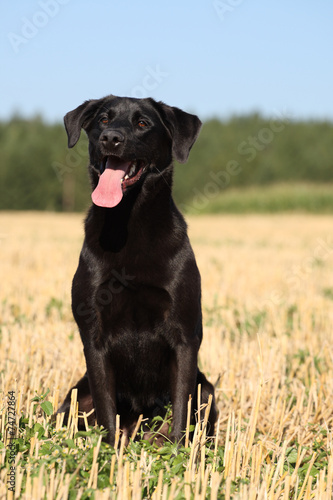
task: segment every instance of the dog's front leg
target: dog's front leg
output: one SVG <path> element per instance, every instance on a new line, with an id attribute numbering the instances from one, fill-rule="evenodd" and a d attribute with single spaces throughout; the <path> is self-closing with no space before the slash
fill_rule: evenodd
<path id="1" fill-rule="evenodd" d="M 90 387 L 96 414 L 98 425 L 102 426 L 109 432 L 103 440 L 112 445 L 114 445 L 116 425 L 116 398 L 115 379 L 112 367 L 110 361 L 103 350 L 99 350 L 94 346 L 90 344 L 84 346 L 84 350 Z"/>
<path id="2" fill-rule="evenodd" d="M 183 436 L 186 429 L 187 411 L 187 406 L 190 395 L 193 399 L 196 385 L 197 369 L 197 349 L 196 345 L 183 344 L 176 347 L 172 368 L 171 393 L 171 398 L 173 417 L 172 429 L 170 437 L 171 441 L 180 441 Z"/>

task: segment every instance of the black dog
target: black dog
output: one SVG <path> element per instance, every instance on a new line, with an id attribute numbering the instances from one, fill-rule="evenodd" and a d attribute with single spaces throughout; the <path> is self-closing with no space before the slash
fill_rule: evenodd
<path id="1" fill-rule="evenodd" d="M 93 190 L 92 197 L 93 202 L 85 222 L 85 238 L 72 288 L 72 307 L 84 347 L 87 371 L 75 387 L 78 391 L 79 410 L 89 412 L 94 407 L 98 423 L 108 430 L 107 441 L 113 445 L 115 436 L 116 414 L 120 415 L 121 428 L 128 436 L 140 415 L 150 418 L 160 412 L 169 401 L 172 405 L 172 429 L 169 438 L 174 441 L 180 441 L 186 428 L 188 398 L 192 396 L 192 420 L 197 409 L 197 386 L 201 383 L 201 403 L 207 403 L 209 395 L 213 394 L 213 401 L 209 417 L 209 429 L 213 432 L 217 414 L 214 400 L 214 388 L 197 367 L 197 356 L 202 337 L 201 295 L 200 276 L 188 237 L 186 223 L 174 203 L 171 191 L 173 171 L 172 158 L 185 163 L 202 125 L 198 117 L 153 100 L 116 97 L 112 95 L 102 99 L 87 101 L 66 115 L 64 119 L 70 149 L 77 143 L 82 127 L 88 135 L 90 159 L 89 171 Z M 65 421 L 68 417 L 71 390 L 57 412 L 65 412 Z"/>

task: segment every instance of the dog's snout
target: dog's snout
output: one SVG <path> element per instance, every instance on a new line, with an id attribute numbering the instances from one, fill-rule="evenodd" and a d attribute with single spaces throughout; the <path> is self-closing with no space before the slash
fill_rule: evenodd
<path id="1" fill-rule="evenodd" d="M 111 145 L 116 146 L 120 143 L 124 142 L 125 138 L 124 134 L 118 130 L 108 130 L 103 132 L 100 138 L 100 141 L 105 145 Z"/>

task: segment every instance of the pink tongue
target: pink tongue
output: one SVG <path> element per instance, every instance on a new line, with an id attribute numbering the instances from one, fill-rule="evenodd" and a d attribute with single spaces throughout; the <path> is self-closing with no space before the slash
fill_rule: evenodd
<path id="1" fill-rule="evenodd" d="M 103 207 L 112 208 L 119 204 L 123 196 L 121 180 L 125 175 L 130 163 L 116 158 L 109 157 L 107 160 L 106 167 L 104 171 L 101 175 L 97 186 L 92 194 L 92 200 L 94 204 Z"/>

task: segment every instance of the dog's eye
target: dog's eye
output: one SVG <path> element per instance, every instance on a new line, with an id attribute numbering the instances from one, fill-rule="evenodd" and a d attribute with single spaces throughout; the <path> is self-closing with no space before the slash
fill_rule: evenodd
<path id="1" fill-rule="evenodd" d="M 148 126 L 148 123 L 147 122 L 143 120 L 139 120 L 138 122 L 138 126 L 141 128 L 144 128 Z"/>
<path id="2" fill-rule="evenodd" d="M 108 118 L 104 117 L 100 119 L 101 123 L 106 124 L 108 124 L 109 121 Z"/>

